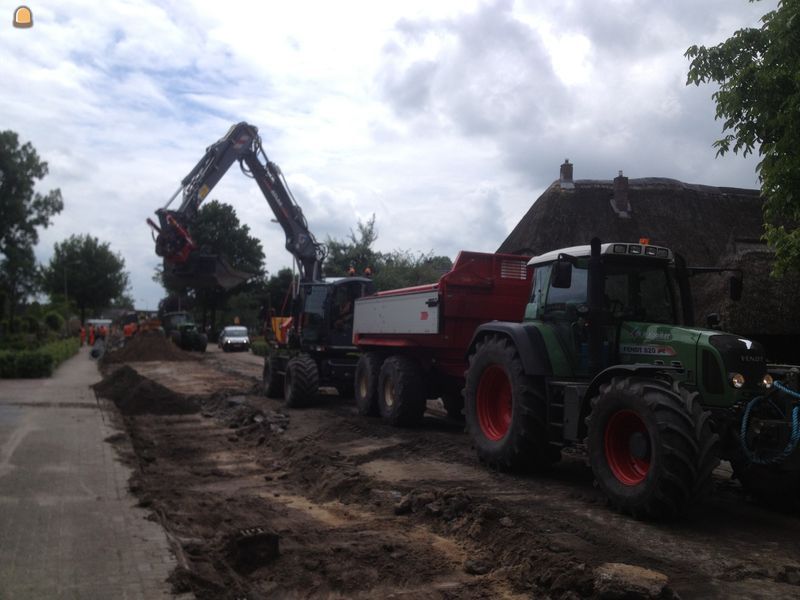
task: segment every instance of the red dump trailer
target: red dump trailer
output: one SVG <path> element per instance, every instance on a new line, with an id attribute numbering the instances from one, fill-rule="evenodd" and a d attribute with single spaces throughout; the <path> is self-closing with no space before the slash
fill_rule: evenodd
<path id="1" fill-rule="evenodd" d="M 441 397 L 450 416 L 460 415 L 463 408 L 462 390 L 467 366 L 467 349 L 478 325 L 494 320 L 521 322 L 532 286 L 526 256 L 461 251 L 450 271 L 441 276 L 437 283 L 382 292 L 355 300 L 353 340 L 362 353 L 357 366 L 355 378 L 355 396 L 360 414 L 382 417 L 394 425 L 413 425 L 421 419 L 428 399 Z"/>

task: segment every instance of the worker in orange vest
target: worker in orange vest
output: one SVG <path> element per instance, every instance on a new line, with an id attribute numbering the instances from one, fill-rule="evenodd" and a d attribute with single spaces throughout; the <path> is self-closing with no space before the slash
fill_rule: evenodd
<path id="1" fill-rule="evenodd" d="M 81 348 L 85 343 L 86 335 L 86 331 L 84 326 L 82 324 L 79 331 L 80 338 L 80 342 Z"/>
<path id="2" fill-rule="evenodd" d="M 94 324 L 91 324 L 89 328 L 89 346 L 93 346 L 95 342 L 95 329 Z"/>

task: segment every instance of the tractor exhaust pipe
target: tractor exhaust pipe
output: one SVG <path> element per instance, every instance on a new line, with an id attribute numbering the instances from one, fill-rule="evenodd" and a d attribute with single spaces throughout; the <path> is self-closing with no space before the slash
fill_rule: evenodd
<path id="1" fill-rule="evenodd" d="M 588 267 L 588 293 L 589 315 L 589 359 L 591 372 L 593 376 L 602 369 L 602 354 L 603 342 L 602 338 L 603 330 L 602 326 L 604 297 L 604 272 L 601 254 L 601 240 L 595 236 L 590 243 L 591 252 Z"/>

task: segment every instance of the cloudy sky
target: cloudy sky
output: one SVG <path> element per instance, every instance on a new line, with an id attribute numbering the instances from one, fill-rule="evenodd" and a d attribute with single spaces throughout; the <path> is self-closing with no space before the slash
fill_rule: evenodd
<path id="1" fill-rule="evenodd" d="M 30 30 L 10 26 L 17 3 L 0 0 L 0 129 L 11 129 L 33 144 L 51 169 L 39 189 L 61 188 L 66 208 L 41 235 L 36 256 L 46 263 L 55 243 L 73 234 L 92 233 L 124 255 L 137 307 L 155 307 L 164 291 L 150 279 L 158 261 L 145 219 L 165 203 L 207 148 L 234 123 L 245 120 L 259 127 L 268 157 L 280 165 L 317 238 L 344 238 L 357 222 L 376 214 L 379 250 L 405 249 L 454 256 L 459 249 L 494 251 L 543 190 L 555 179 L 565 156 L 575 164 L 575 178 L 612 179 L 621 168 L 630 177 L 658 176 L 711 185 L 757 187 L 753 159 L 716 159 L 711 144 L 720 134 L 709 87 L 685 87 L 688 62 L 682 55 L 691 44 L 716 44 L 741 27 L 759 25 L 759 17 L 778 3 L 740 0 L 559 0 L 251 1 L 27 1 L 35 22 Z M 257 187 L 234 166 L 209 196 L 231 204 L 263 243 L 271 273 L 290 264 L 283 237 Z"/>

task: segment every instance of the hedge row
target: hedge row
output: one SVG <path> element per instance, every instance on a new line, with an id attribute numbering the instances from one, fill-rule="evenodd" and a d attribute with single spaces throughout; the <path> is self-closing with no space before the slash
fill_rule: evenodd
<path id="1" fill-rule="evenodd" d="M 27 378 L 50 377 L 58 365 L 78 352 L 80 345 L 78 338 L 69 338 L 64 340 L 48 343 L 35 350 L 11 351 L 0 351 L 0 378 Z"/>
<path id="2" fill-rule="evenodd" d="M 264 341 L 251 341 L 251 347 L 252 353 L 258 356 L 265 356 L 267 353 L 267 343 Z"/>

